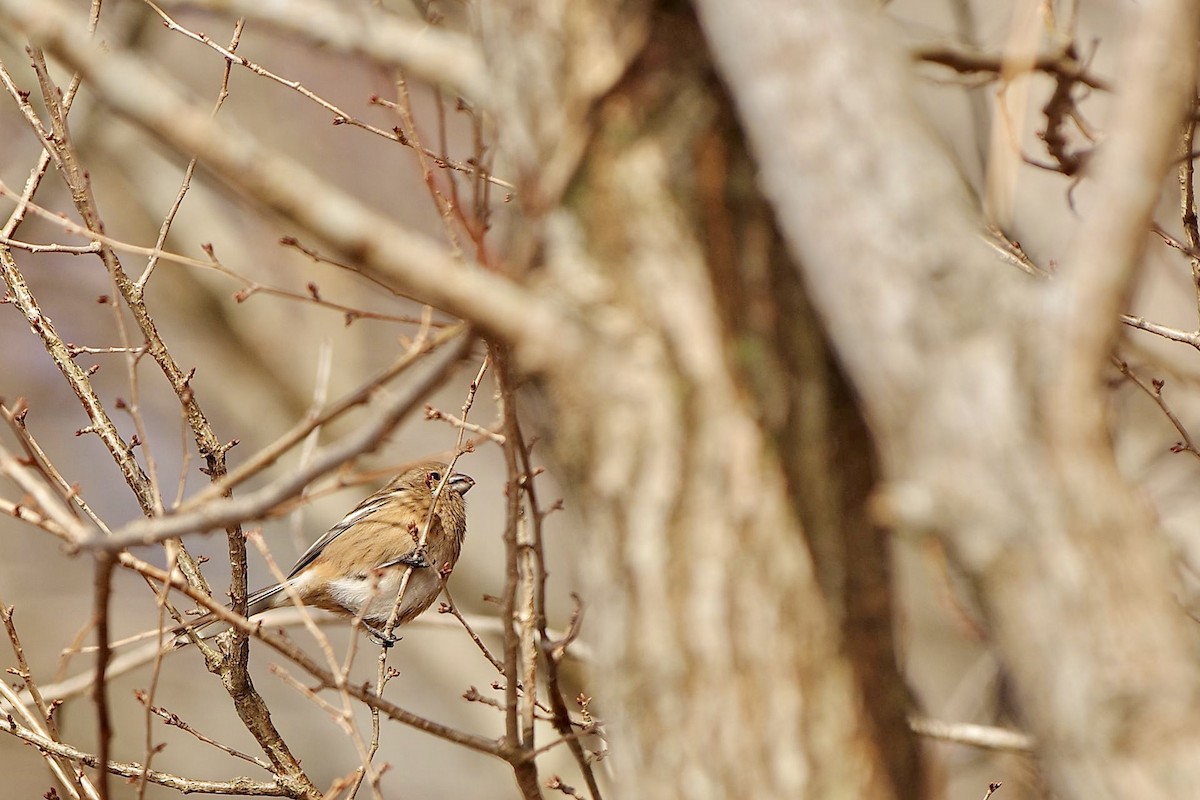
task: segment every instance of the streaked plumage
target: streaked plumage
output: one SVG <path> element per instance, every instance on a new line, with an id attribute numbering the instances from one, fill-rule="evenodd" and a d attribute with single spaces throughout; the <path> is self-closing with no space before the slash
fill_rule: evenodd
<path id="1" fill-rule="evenodd" d="M 379 637 L 392 611 L 403 574 L 408 567 L 413 567 L 401 606 L 398 624 L 405 624 L 423 612 L 437 599 L 441 586 L 438 571 L 452 569 L 460 554 L 466 528 L 464 495 L 475 483 L 470 477 L 460 473 L 451 474 L 442 491 L 430 526 L 424 553 L 418 552 L 418 537 L 429 516 L 433 493 L 449 468 L 444 464 L 429 461 L 404 472 L 367 498 L 309 547 L 289 572 L 286 581 L 306 604 L 353 617 L 366 605 L 363 621 Z M 248 598 L 248 616 L 293 603 L 282 583 L 257 591 Z M 186 626 L 198 629 L 216 621 L 209 614 Z"/>

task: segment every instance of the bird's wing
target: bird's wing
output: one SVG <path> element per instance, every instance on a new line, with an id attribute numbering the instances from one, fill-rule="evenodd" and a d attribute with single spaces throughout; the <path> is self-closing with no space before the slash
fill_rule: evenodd
<path id="1" fill-rule="evenodd" d="M 246 616 L 251 617 L 263 612 L 272 607 L 273 603 L 273 598 L 284 589 L 284 584 L 276 584 L 260 590 L 254 593 L 247 598 L 247 609 Z"/>
<path id="2" fill-rule="evenodd" d="M 317 558 L 328 544 L 353 525 L 387 505 L 391 502 L 395 494 L 405 491 L 404 487 L 399 487 L 386 492 L 377 493 L 367 498 L 311 545 L 300 557 L 288 575 L 289 579 L 294 577 Z"/>
<path id="3" fill-rule="evenodd" d="M 185 632 L 189 629 L 195 631 L 201 639 L 210 639 L 223 632 L 229 630 L 229 626 L 225 625 L 201 634 L 204 629 L 209 628 L 221 620 L 211 612 L 172 629 L 171 634 L 175 637 L 172 644 L 175 649 L 187 645 L 191 640 Z M 247 617 L 252 617 L 272 607 L 272 598 L 284 589 L 283 584 L 276 584 L 253 593 L 247 599 Z"/>

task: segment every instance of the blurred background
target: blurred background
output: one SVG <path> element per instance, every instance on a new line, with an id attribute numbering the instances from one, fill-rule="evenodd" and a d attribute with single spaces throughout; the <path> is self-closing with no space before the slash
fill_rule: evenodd
<path id="1" fill-rule="evenodd" d="M 392 317 L 421 316 L 421 308 L 352 273 L 322 264 L 278 242 L 292 231 L 209 181 L 200 170 L 174 223 L 165 249 L 204 260 L 203 244 L 243 280 L 208 269 L 161 262 L 148 285 L 147 302 L 177 362 L 196 373 L 191 383 L 219 438 L 241 442 L 228 454 L 232 467 L 292 427 L 320 399 L 337 399 L 398 358 L 417 325 L 362 317 L 348 324 L 344 312 L 303 299 L 315 283 L 323 300 Z M 1004 100 L 1012 114 L 1005 122 L 996 113 L 997 87 L 928 63 L 919 65 L 921 102 L 971 188 L 1009 219 L 1006 229 L 1047 272 L 1067 249 L 1089 199 L 1088 185 L 1012 158 L 1016 147 L 1045 161 L 1042 110 L 1054 82 L 1037 73 L 1011 85 Z M 332 114 L 300 93 L 236 68 L 220 115 L 381 211 L 439 240 L 445 229 L 412 150 L 353 126 L 332 124 Z M 1004 679 L 970 601 L 933 543 L 896 540 L 902 660 L 921 714 L 948 721 L 1011 725 Z M 34 674 L 44 686 L 89 671 L 91 654 L 62 658 L 78 633 L 90 645 L 93 564 L 34 528 L 0 516 L 0 602 L 11 606 Z M 141 515 L 138 507 L 97 437 L 74 433 L 88 423 L 78 402 L 15 308 L 0 306 L 0 399 L 28 402 L 28 427 L 62 473 L 113 528 Z M 140 132 L 96 106 L 84 91 L 71 114 L 72 129 L 112 238 L 150 247 L 178 191 L 185 164 Z M 504 732 L 501 712 L 461 698 L 472 685 L 492 697 L 495 673 L 452 619 L 432 611 L 405 631 L 390 660 L 402 673 L 387 689 L 390 699 L 419 714 L 492 738 Z M 1152 400 L 1113 371 L 1114 415 L 1126 474 L 1137 476 L 1178 546 L 1182 573 L 1189 584 L 1196 571 L 1197 465 L 1191 455 L 1170 452 L 1179 435 Z M 140 762 L 145 751 L 145 711 L 132 694 L 156 680 L 155 701 L 207 735 L 251 753 L 257 748 L 193 648 L 170 654 L 156 679 L 147 664 L 110 681 L 116 728 L 114 758 Z M 139 363 L 136 399 L 123 355 L 83 354 L 78 363 L 99 368 L 91 379 L 127 439 L 135 431 L 129 413 L 116 410 L 118 398 L 141 409 L 148 435 L 138 457 L 172 499 L 182 474 L 184 497 L 206 485 L 173 394 L 151 361 Z M 361 59 L 325 52 L 293 36 L 252 23 L 242 37 L 238 53 L 386 131 L 398 124 L 394 111 L 370 102 L 370 97 L 396 98 L 393 76 Z M 392 765 L 382 782 L 388 797 L 515 796 L 508 766 L 386 720 L 378 762 Z M 452 453 L 457 429 L 416 415 L 357 467 L 378 474 L 376 482 L 323 492 L 294 513 L 262 523 L 264 539 L 283 568 L 379 483 L 410 460 Z M 1019 38 L 1030 12 L 1038 51 L 1050 49 L 1033 1 L 895 0 L 883 8 L 898 35 L 915 50 L 950 45 L 997 53 Z M 485 441 L 458 463 L 478 484 L 470 494 L 467 548 L 449 584 L 459 605 L 475 617 L 494 617 L 503 585 L 504 465 L 499 447 Z M 120 346 L 108 276 L 93 257 L 16 254 L 34 295 L 67 341 L 96 348 Z M 149 6 L 132 0 L 111 0 L 104 7 L 99 37 L 135 50 L 199 98 L 216 99 L 224 63 L 212 50 L 165 28 Z M 335 721 L 272 674 L 273 653 L 254 645 L 253 674 L 277 725 L 318 785 L 326 786 L 355 769 L 359 758 Z M 939 797 L 976 797 L 989 781 L 1002 781 L 1004 799 L 1045 796 L 1025 758 L 930 742 Z M 1129 312 L 1184 330 L 1196 328 L 1196 302 L 1186 258 L 1157 240 L 1149 245 L 1143 282 Z M 1200 415 L 1200 368 L 1192 350 L 1134 330 L 1121 354 L 1144 379 L 1163 379 L 1171 407 L 1186 425 Z M 1093 75 L 1113 78 L 1132 3 L 1115 0 L 1066 4 L 1078 14 L 1076 40 Z M 581 564 L 570 557 L 582 532 L 569 504 L 546 522 L 551 626 L 566 626 Z M 156 769 L 217 780 L 257 770 L 156 721 L 151 738 L 167 745 L 153 760 Z M 474 154 L 470 117 L 413 82 L 412 111 L 427 145 L 463 161 Z M 18 192 L 40 152 L 14 102 L 0 103 L 0 180 Z M 39 797 L 53 783 L 38 753 L 13 737 L 0 737 L 0 768 L 7 797 Z M 118 640 L 156 627 L 159 618 L 152 594 L 135 574 L 116 573 L 112 634 Z M 97 723 L 87 697 L 70 699 L 59 713 L 64 739 L 94 753 Z M 188 537 L 217 596 L 224 597 L 229 567 L 222 535 Z M 457 416 L 484 354 L 481 346 L 430 403 Z M 226 44 L 233 24 L 226 19 L 182 9 L 178 22 Z M 30 219 L 20 230 L 24 241 L 76 244 L 84 241 L 46 220 Z M 18 41 L 0 36 L 0 56 L 24 89 L 36 87 Z M 481 386 L 469 419 L 494 428 L 497 412 L 490 376 Z M 447 1 L 433 6 L 448 26 L 471 30 L 473 9 Z M 60 182 L 50 175 L 36 201 L 57 212 L 71 208 Z M 1178 201 L 1166 186 L 1157 222 L 1179 236 Z M 1095 91 L 1079 105 L 1102 130 L 1109 97 Z M 373 647 L 358 657 L 352 680 L 374 682 Z M 297 467 L 299 448 L 251 483 L 252 487 Z M 251 589 L 272 582 L 267 567 L 251 547 Z M 499 190 L 492 197 L 493 225 L 501 229 L 512 220 Z M 587 690 L 586 663 L 568 662 L 573 693 Z M 296 299 L 257 293 L 238 301 L 250 283 L 287 289 Z M 572 770 L 562 748 L 542 767 L 545 775 Z M 327 439 L 351 429 L 361 417 L 351 413 L 322 432 Z M 339 622 L 323 628 L 342 651 L 350 631 Z M 549 503 L 561 495 L 551 472 L 539 479 Z M 392 0 L 395 13 L 419 18 L 413 4 Z M 126 254 L 126 270 L 139 275 L 146 260 Z M 142 547 L 137 555 L 162 564 L 161 550 Z M 174 797 L 175 792 L 150 785 L 146 797 Z M 369 736 L 368 716 L 360 710 L 357 724 Z M 7 428 L 0 435 L 10 449 L 17 445 Z M 134 795 L 117 782 L 115 797 Z"/>

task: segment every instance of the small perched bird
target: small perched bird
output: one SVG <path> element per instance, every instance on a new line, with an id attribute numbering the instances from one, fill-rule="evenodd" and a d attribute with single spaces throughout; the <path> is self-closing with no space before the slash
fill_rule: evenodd
<path id="1" fill-rule="evenodd" d="M 352 617 L 361 614 L 364 625 L 382 644 L 391 645 L 383 630 L 390 618 L 404 571 L 413 568 L 398 614 L 398 625 L 406 624 L 426 610 L 440 594 L 442 580 L 438 572 L 452 569 L 460 554 L 466 528 L 464 496 L 476 482 L 461 472 L 447 475 L 449 466 L 430 461 L 403 472 L 366 499 L 308 548 L 292 568 L 285 582 L 257 591 L 248 598 L 247 617 L 272 608 L 289 606 L 293 601 L 285 586 L 290 586 L 303 603 Z M 430 524 L 424 549 L 418 547 L 419 536 L 429 517 L 434 491 L 446 479 Z M 173 632 L 180 635 L 187 629 L 202 629 L 218 620 L 210 613 Z M 176 639 L 177 647 L 190 641 L 185 634 Z"/>

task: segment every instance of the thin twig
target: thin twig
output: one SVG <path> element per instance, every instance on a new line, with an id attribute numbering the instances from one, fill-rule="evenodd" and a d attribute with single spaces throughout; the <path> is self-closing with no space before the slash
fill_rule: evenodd
<path id="1" fill-rule="evenodd" d="M 445 421 L 457 428 L 475 433 L 499 445 L 505 445 L 505 436 L 477 424 L 468 422 L 457 417 L 452 414 L 442 411 L 428 404 L 424 412 L 427 420 L 440 420 Z"/>
<path id="2" fill-rule="evenodd" d="M 348 461 L 377 448 L 383 438 L 453 371 L 461 357 L 470 347 L 470 339 L 465 339 L 459 346 L 435 357 L 427 374 L 381 404 L 375 416 L 353 433 L 320 450 L 309 464 L 282 477 L 257 490 L 232 499 L 213 500 L 190 510 L 152 520 L 137 520 L 117 530 L 109 537 L 90 537 L 83 545 L 91 549 L 121 550 L 139 544 L 149 544 L 186 533 L 209 530 L 262 517 L 278 504 L 298 494 L 311 481 Z"/>
<path id="3" fill-rule="evenodd" d="M 95 571 L 95 591 L 94 612 L 98 649 L 96 657 L 96 679 L 93 691 L 93 697 L 96 709 L 98 736 L 98 762 L 103 765 L 109 764 L 113 731 L 108 700 L 106 670 L 110 659 L 109 636 L 110 607 L 112 579 L 115 560 L 110 553 L 101 553 L 96 556 Z M 101 800 L 109 798 L 109 770 L 99 769 L 97 786 Z"/>
<path id="4" fill-rule="evenodd" d="M 410 142 L 397 131 L 387 131 L 360 120 L 302 85 L 299 81 L 289 80 L 219 45 L 205 34 L 194 32 L 178 23 L 150 0 L 144 0 L 163 20 L 167 28 L 204 45 L 220 54 L 226 61 L 242 67 L 259 76 L 295 91 L 333 114 L 334 124 L 353 126 L 394 142 L 412 147 Z M 476 168 L 470 164 L 458 162 L 422 148 L 416 148 L 421 156 L 435 160 L 438 165 L 468 174 L 476 173 Z M 487 179 L 509 190 L 516 188 L 510 183 L 489 175 Z"/>
<path id="5" fill-rule="evenodd" d="M 1147 321 L 1143 317 L 1121 314 L 1119 318 L 1122 323 L 1128 326 L 1154 334 L 1170 340 L 1186 344 L 1200 350 L 1200 332 L 1188 332 Z"/>
<path id="6" fill-rule="evenodd" d="M 1199 106 L 1197 98 L 1192 97 L 1192 112 L 1185 123 L 1180 145 L 1181 152 L 1187 156 L 1181 160 L 1178 175 L 1180 191 L 1180 209 L 1182 225 L 1190 252 L 1189 262 L 1197 306 L 1198 324 L 1200 324 L 1200 220 L 1198 222 L 1195 193 L 1194 176 L 1195 164 L 1191 156 L 1197 123 L 1196 111 Z"/>
<path id="7" fill-rule="evenodd" d="M 1165 383 L 1162 379 L 1153 379 L 1149 385 L 1130 368 L 1124 360 L 1113 357 L 1113 363 L 1122 374 L 1137 386 L 1153 400 L 1181 436 L 1182 441 L 1171 446 L 1172 452 L 1188 452 L 1200 459 L 1200 453 L 1183 423 L 1167 404 L 1162 394 Z"/>
<path id="8" fill-rule="evenodd" d="M 290 796 L 289 789 L 276 783 L 257 783 L 241 777 L 230 781 L 209 781 L 188 778 L 147 769 L 143 765 L 133 762 L 103 761 L 96 755 L 86 753 L 75 748 L 52 740 L 16 723 L 10 718 L 0 717 L 0 730 L 15 735 L 45 753 L 64 758 L 91 767 L 98 768 L 103 764 L 102 774 L 111 774 L 133 779 L 146 775 L 150 782 L 186 793 L 249 796 L 268 796 L 283 797 Z"/>
<path id="9" fill-rule="evenodd" d="M 963 73 L 993 73 L 997 78 L 1006 67 L 1005 54 L 989 54 L 941 46 L 918 48 L 913 55 L 916 60 L 942 65 Z M 1076 60 L 1066 49 L 1058 52 L 1035 56 L 1029 68 L 1042 72 L 1068 82 L 1076 82 L 1101 91 L 1112 91 L 1110 83 L 1089 73 L 1085 65 Z"/>
<path id="10" fill-rule="evenodd" d="M 481 638 L 472 624 L 460 610 L 453 598 L 448 586 L 443 583 L 442 590 L 446 597 L 444 612 L 452 615 L 467 633 L 481 653 L 500 674 L 504 674 L 504 663 L 493 655 Z M 489 618 L 490 622 L 495 622 L 494 618 Z M 439 607 L 439 612 L 443 611 L 443 607 Z"/>
<path id="11" fill-rule="evenodd" d="M 47 244 L 37 244 L 25 242 L 9 238 L 0 237 L 0 245 L 11 247 L 34 254 L 55 253 L 70 255 L 87 255 L 98 254 L 102 246 L 101 242 L 95 242 L 85 245 L 63 245 L 55 243 Z"/>
<path id="12" fill-rule="evenodd" d="M 269 772 L 272 766 L 265 760 L 239 751 L 207 736 L 197 730 L 176 714 L 166 709 L 152 704 L 147 693 L 137 690 L 135 694 L 136 699 L 145 706 L 148 712 L 160 718 L 169 726 L 176 727 L 191 735 L 200 741 L 217 748 L 236 758 L 249 762 Z"/>

